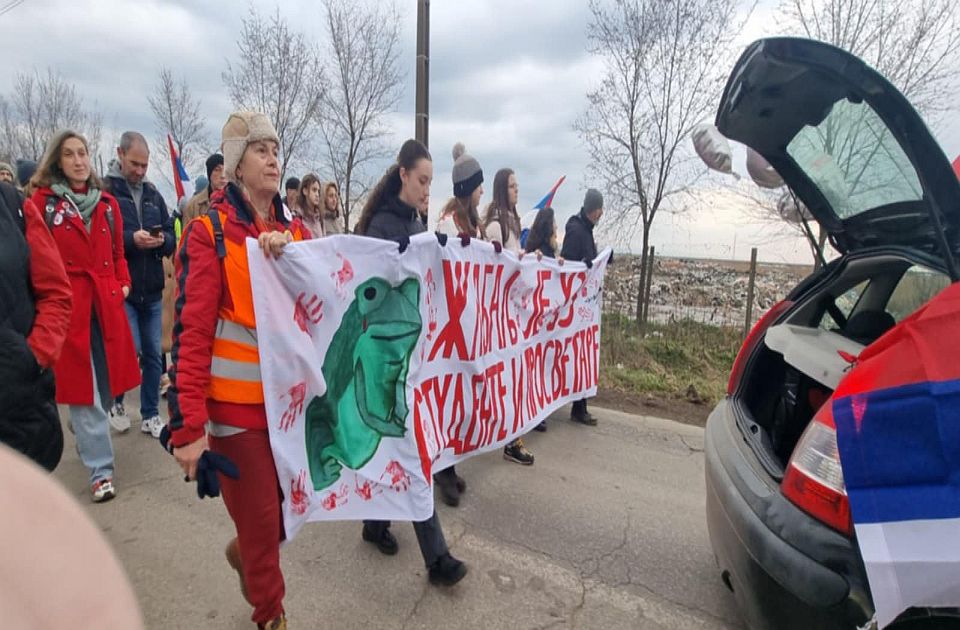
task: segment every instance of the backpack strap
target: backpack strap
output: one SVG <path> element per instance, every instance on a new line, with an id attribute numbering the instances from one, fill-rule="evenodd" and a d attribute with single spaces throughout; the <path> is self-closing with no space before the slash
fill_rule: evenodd
<path id="1" fill-rule="evenodd" d="M 211 208 L 207 213 L 207 217 L 210 219 L 214 234 L 214 239 L 218 258 L 222 261 L 226 256 L 226 252 L 222 224 L 220 219 L 219 212 L 215 209 Z"/>

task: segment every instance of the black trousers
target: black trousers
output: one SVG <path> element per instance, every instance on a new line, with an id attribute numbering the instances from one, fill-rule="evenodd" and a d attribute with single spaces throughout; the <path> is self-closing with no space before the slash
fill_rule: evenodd
<path id="1" fill-rule="evenodd" d="M 427 521 L 414 522 L 413 525 L 425 564 L 429 568 L 441 557 L 449 552 L 437 514 L 435 510 L 433 514 Z M 383 521 L 365 520 L 364 525 L 371 533 L 378 537 L 391 525 L 391 521 Z"/>
<path id="2" fill-rule="evenodd" d="M 571 414 L 577 416 L 585 415 L 587 412 L 587 403 L 588 399 L 584 398 L 573 402 L 572 405 Z"/>

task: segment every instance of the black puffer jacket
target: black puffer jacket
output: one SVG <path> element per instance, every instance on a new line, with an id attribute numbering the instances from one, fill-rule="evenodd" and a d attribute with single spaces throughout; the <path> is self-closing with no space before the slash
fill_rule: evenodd
<path id="1" fill-rule="evenodd" d="M 0 441 L 30 458 L 48 470 L 53 471 L 61 458 L 63 446 L 63 436 L 55 398 L 55 382 L 52 370 L 42 370 L 22 335 L 8 328 L 0 328 L 0 384 L 0 409 L 4 410 L 0 415 Z"/>
<path id="2" fill-rule="evenodd" d="M 364 235 L 387 240 L 394 240 L 399 242 L 416 234 L 425 232 L 426 228 L 420 218 L 417 210 L 400 200 L 396 195 L 385 197 L 381 206 L 372 217 Z"/>
<path id="3" fill-rule="evenodd" d="M 594 260 L 598 253 L 593 234 L 594 226 L 584 215 L 582 211 L 571 217 L 566 224 L 564 239 L 561 251 L 561 255 L 565 260 L 585 262 Z"/>
<path id="4" fill-rule="evenodd" d="M 56 467 L 62 454 L 63 436 L 55 398 L 55 382 L 52 370 L 42 370 L 26 340 L 33 324 L 34 303 L 29 282 L 29 249 L 24 237 L 23 228 L 16 219 L 17 208 L 11 208 L 4 198 L 18 199 L 12 194 L 0 196 L 0 295 L 2 299 L 0 306 L 0 441 L 30 458 L 50 471 Z"/>

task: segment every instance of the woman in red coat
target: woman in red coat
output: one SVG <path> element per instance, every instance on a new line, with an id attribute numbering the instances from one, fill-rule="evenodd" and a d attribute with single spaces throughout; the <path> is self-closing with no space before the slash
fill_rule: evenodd
<path id="1" fill-rule="evenodd" d="M 100 190 L 100 181 L 91 169 L 87 141 L 80 134 L 67 130 L 56 133 L 50 140 L 38 169 L 31 181 L 35 191 L 31 199 L 43 214 L 60 252 L 74 294 L 69 331 L 60 357 L 54 367 L 57 403 L 69 405 L 71 426 L 75 433 L 80 458 L 90 471 L 91 492 L 94 502 L 108 501 L 117 494 L 113 483 L 113 452 L 106 409 L 114 397 L 137 386 L 139 382 L 137 359 L 123 304 L 130 287 L 130 279 L 123 252 L 122 219 L 116 200 Z"/>

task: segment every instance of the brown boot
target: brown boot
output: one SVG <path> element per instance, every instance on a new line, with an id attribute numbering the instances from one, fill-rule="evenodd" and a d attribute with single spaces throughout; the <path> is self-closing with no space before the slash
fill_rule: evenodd
<path id="1" fill-rule="evenodd" d="M 287 630 L 287 625 L 285 615 L 281 614 L 282 615 L 265 624 L 258 624 L 258 628 L 265 630 Z"/>
<path id="2" fill-rule="evenodd" d="M 225 555 L 228 563 L 238 574 L 240 583 L 241 592 L 245 600 L 252 605 L 247 590 L 242 571 L 242 566 L 237 538 L 233 538 L 228 544 L 225 551 Z"/>

